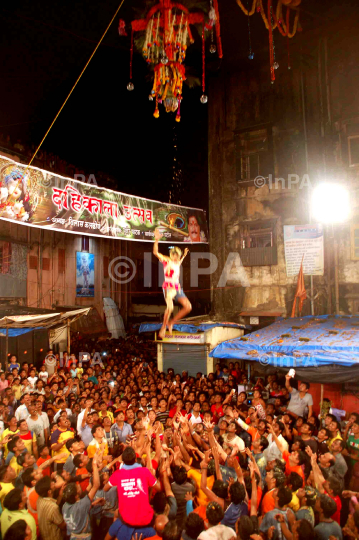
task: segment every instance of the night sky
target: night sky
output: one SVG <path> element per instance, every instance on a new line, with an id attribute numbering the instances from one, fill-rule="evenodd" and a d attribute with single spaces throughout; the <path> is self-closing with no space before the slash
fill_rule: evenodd
<path id="1" fill-rule="evenodd" d="M 119 37 L 118 22 L 121 17 L 128 23 L 149 8 L 145 2 L 125 0 L 124 5 L 71 97 L 43 145 L 44 149 L 94 174 L 99 170 L 106 172 L 118 179 L 118 190 L 166 201 L 168 197 L 168 184 L 175 170 L 182 175 L 184 187 L 181 203 L 202 208 L 208 199 L 207 180 L 207 106 L 200 103 L 201 88 L 190 89 L 185 87 L 181 112 L 182 120 L 178 125 L 173 114 L 166 114 L 163 108 L 159 119 L 153 119 L 154 103 L 148 100 L 151 84 L 146 65 L 140 54 L 135 54 L 133 72 L 134 92 L 128 92 L 126 86 L 129 80 L 129 59 L 130 37 Z M 35 145 L 39 143 L 119 5 L 119 0 L 96 1 L 92 0 L 61 1 L 28 0 L 0 7 L 2 34 L 1 56 L 2 60 L 0 124 L 0 131 L 13 139 Z M 195 30 L 196 42 L 188 55 L 192 72 L 200 78 L 201 43 Z"/>
<path id="2" fill-rule="evenodd" d="M 181 203 L 190 206 L 206 208 L 208 199 L 207 130 L 207 106 L 200 103 L 201 89 L 184 87 L 184 97 L 181 108 L 182 121 L 176 124 L 174 114 L 167 114 L 162 107 L 159 120 L 153 118 L 154 103 L 147 99 L 152 85 L 147 67 L 140 54 L 135 54 L 133 79 L 135 90 L 128 93 L 130 38 L 118 36 L 118 22 L 121 17 L 128 25 L 131 20 L 146 13 L 150 4 L 140 0 L 125 0 L 124 4 L 105 38 L 42 147 L 94 175 L 99 169 L 118 179 L 118 190 L 137 195 L 167 201 L 169 184 L 175 171 L 182 176 L 183 188 Z M 1 5 L 2 37 L 0 49 L 2 64 L 0 95 L 0 132 L 11 137 L 12 141 L 20 139 L 30 145 L 37 146 L 92 52 L 95 46 L 119 5 L 119 0 L 60 0 L 25 0 Z M 216 55 L 209 55 L 207 42 L 207 75 L 209 99 L 217 99 L 210 92 L 211 77 L 220 77 L 222 71 L 249 64 L 247 19 L 234 0 L 219 0 L 220 7 L 224 60 L 221 64 Z M 261 18 L 251 17 L 252 43 L 256 62 L 268 55 L 268 35 Z M 194 29 L 195 44 L 188 49 L 186 62 L 194 76 L 201 77 L 201 40 Z M 304 15 L 303 27 L 317 25 L 320 18 Z M 303 0 L 302 5 L 320 13 L 321 0 L 315 3 Z"/>

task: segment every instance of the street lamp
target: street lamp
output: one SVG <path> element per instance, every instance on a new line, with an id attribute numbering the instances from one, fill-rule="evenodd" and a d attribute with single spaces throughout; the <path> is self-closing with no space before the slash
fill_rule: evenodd
<path id="1" fill-rule="evenodd" d="M 334 254 L 335 284 L 335 311 L 337 315 L 340 312 L 339 305 L 339 272 L 338 249 L 338 244 L 335 232 L 334 225 L 345 222 L 350 216 L 350 195 L 348 190 L 340 184 L 327 182 L 318 184 L 313 190 L 311 200 L 311 214 L 316 221 L 323 224 L 327 224 L 332 226 Z M 330 292 L 330 279 L 329 281 L 329 294 Z M 328 270 L 330 278 L 330 266 Z"/>
<path id="2" fill-rule="evenodd" d="M 341 223 L 347 220 L 350 214 L 350 200 L 348 190 L 340 184 L 330 183 L 329 182 L 317 185 L 312 192 L 311 207 L 311 215 L 320 223 L 330 224 Z"/>

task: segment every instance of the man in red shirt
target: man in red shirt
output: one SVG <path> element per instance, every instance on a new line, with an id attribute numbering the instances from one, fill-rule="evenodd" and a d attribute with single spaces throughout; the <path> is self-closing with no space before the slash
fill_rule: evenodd
<path id="1" fill-rule="evenodd" d="M 136 455 L 133 447 L 126 447 L 122 455 L 124 465 L 111 476 L 104 489 L 105 492 L 109 491 L 113 486 L 117 486 L 118 492 L 118 497 L 119 513 L 123 522 L 132 527 L 145 527 L 151 524 L 154 515 L 154 511 L 149 502 L 149 489 L 158 486 L 158 482 L 148 469 L 136 463 Z"/>
<path id="2" fill-rule="evenodd" d="M 215 403 L 211 406 L 211 410 L 213 417 L 213 421 L 217 424 L 219 420 L 223 415 L 224 417 L 224 413 L 222 405 L 222 398 L 221 394 L 217 393 L 215 395 Z"/>
<path id="3" fill-rule="evenodd" d="M 169 417 L 172 418 L 174 418 L 177 413 L 181 413 L 183 417 L 184 416 L 187 414 L 185 409 L 183 407 L 183 401 L 180 397 L 176 402 L 176 406 L 169 410 Z"/>

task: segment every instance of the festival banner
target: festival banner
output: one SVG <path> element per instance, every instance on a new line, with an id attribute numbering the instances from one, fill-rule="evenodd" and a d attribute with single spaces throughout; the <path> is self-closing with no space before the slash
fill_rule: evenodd
<path id="1" fill-rule="evenodd" d="M 158 227 L 162 234 L 160 242 L 173 243 L 208 243 L 208 232 L 205 212 L 202 210 L 145 199 L 114 191 L 67 178 L 33 167 L 27 167 L 0 155 L 0 219 L 11 221 L 30 226 L 77 234 L 137 241 L 154 241 L 154 231 Z"/>
<path id="2" fill-rule="evenodd" d="M 285 253 L 287 276 L 296 276 L 299 272 L 303 260 L 303 273 L 306 275 L 323 275 L 324 271 L 323 227 L 319 224 L 310 224 L 308 225 L 296 225 L 284 226 L 284 241 Z"/>

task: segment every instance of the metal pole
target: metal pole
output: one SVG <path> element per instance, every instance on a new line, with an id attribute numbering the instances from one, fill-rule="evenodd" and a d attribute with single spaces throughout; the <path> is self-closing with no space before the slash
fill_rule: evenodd
<path id="1" fill-rule="evenodd" d="M 5 352 L 5 372 L 7 372 L 8 368 L 8 325 L 6 328 L 6 335 Z"/>
<path id="2" fill-rule="evenodd" d="M 69 356 L 70 354 L 71 343 L 70 326 L 70 319 L 67 319 L 67 350 Z"/>
<path id="3" fill-rule="evenodd" d="M 304 137 L 304 144 L 305 156 L 306 172 L 308 175 L 309 171 L 309 164 L 308 145 L 307 124 L 306 120 L 305 107 L 304 85 L 303 70 L 301 64 L 301 90 L 302 112 L 303 127 Z M 311 315 L 314 315 L 314 294 L 313 275 L 310 275 L 310 288 L 311 310 Z M 309 217 L 309 222 L 312 223 L 311 216 L 311 211 Z"/>
<path id="4" fill-rule="evenodd" d="M 334 273 L 335 281 L 335 311 L 336 315 L 339 315 L 340 310 L 339 305 L 339 266 L 338 247 L 338 243 L 334 228 L 333 226 L 334 249 L 334 259 L 335 275 Z"/>

